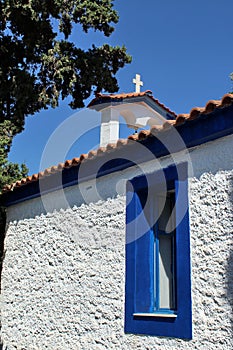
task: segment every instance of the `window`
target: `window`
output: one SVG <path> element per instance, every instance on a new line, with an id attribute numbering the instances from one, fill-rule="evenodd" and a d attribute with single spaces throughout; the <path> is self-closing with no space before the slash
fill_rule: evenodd
<path id="1" fill-rule="evenodd" d="M 130 333 L 153 335 L 191 339 L 192 334 L 191 309 L 190 248 L 188 210 L 187 165 L 181 164 L 177 166 L 171 166 L 148 176 L 141 176 L 133 179 L 127 184 L 126 235 L 126 279 L 125 332 Z"/>
<path id="2" fill-rule="evenodd" d="M 154 198 L 154 203 L 153 210 L 155 213 L 154 217 L 158 217 L 158 219 L 154 226 L 154 308 L 155 312 L 176 310 L 176 298 L 175 263 L 176 259 L 175 244 L 175 195 L 174 191 L 172 192 L 168 192 L 165 197 L 162 194 L 158 195 Z"/>

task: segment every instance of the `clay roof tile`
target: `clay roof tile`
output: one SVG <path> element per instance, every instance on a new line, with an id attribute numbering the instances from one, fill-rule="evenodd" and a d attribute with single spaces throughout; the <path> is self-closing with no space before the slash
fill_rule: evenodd
<path id="1" fill-rule="evenodd" d="M 116 148 L 120 148 L 126 145 L 127 143 L 127 139 L 119 139 L 116 144 Z"/>
<path id="2" fill-rule="evenodd" d="M 57 168 L 59 171 L 63 169 L 64 167 L 64 163 L 59 163 L 57 166 Z"/>
<path id="3" fill-rule="evenodd" d="M 116 144 L 111 143 L 107 145 L 106 148 L 107 151 L 110 151 L 116 148 Z"/>
<path id="4" fill-rule="evenodd" d="M 221 106 L 225 106 L 224 107 L 229 105 L 233 103 L 233 94 L 225 94 L 222 99 L 221 102 Z"/>
<path id="5" fill-rule="evenodd" d="M 179 114 L 175 120 L 169 120 L 165 121 L 163 125 L 155 125 L 151 127 L 151 130 L 142 130 L 139 134 L 135 134 L 128 137 L 128 139 L 120 139 L 114 144 L 109 144 L 105 147 L 101 147 L 97 150 L 93 150 L 86 154 L 81 154 L 79 158 L 74 158 L 71 160 L 66 160 L 65 163 L 60 163 L 56 166 L 52 166 L 37 174 L 34 174 L 12 184 L 4 186 L 3 192 L 12 191 L 15 187 L 19 187 L 33 181 L 37 181 L 40 177 L 48 176 L 69 167 L 74 166 L 86 159 L 91 159 L 101 155 L 108 151 L 124 147 L 131 144 L 135 141 L 140 141 L 154 135 L 156 136 L 159 132 L 164 131 L 173 126 L 175 127 L 179 125 L 190 121 L 197 118 L 203 114 L 208 114 L 212 112 L 216 109 L 225 107 L 233 104 L 233 94 L 225 94 L 221 100 L 211 100 L 207 102 L 205 108 L 199 108 L 197 107 L 193 108 L 189 114 Z M 151 91 L 147 90 L 147 91 L 140 93 L 117 94 L 113 95 L 106 95 L 98 94 L 97 98 L 106 98 L 106 96 L 113 98 L 113 99 L 124 98 L 147 95 L 154 99 L 152 95 L 151 96 Z"/>
<path id="6" fill-rule="evenodd" d="M 105 152 L 106 148 L 104 147 L 99 147 L 97 150 L 97 155 L 101 155 Z"/>
<path id="7" fill-rule="evenodd" d="M 151 133 L 150 134 L 150 130 L 142 130 L 138 135 L 138 140 L 143 140 L 147 138 Z"/>
<path id="8" fill-rule="evenodd" d="M 27 182 L 26 178 L 24 178 L 21 180 L 21 184 L 25 184 Z"/>
<path id="9" fill-rule="evenodd" d="M 57 166 L 53 166 L 50 168 L 50 172 L 53 173 L 57 172 L 58 168 Z"/>
<path id="10" fill-rule="evenodd" d="M 38 174 L 33 174 L 31 177 L 31 181 L 35 181 L 38 180 Z"/>
<path id="11" fill-rule="evenodd" d="M 166 130 L 170 128 L 176 124 L 176 120 L 168 120 L 164 122 L 163 125 L 163 129 Z"/>
<path id="12" fill-rule="evenodd" d="M 66 160 L 64 164 L 64 168 L 69 168 L 72 164 L 72 160 Z"/>
<path id="13" fill-rule="evenodd" d="M 80 159 L 80 163 L 81 162 L 89 157 L 88 156 L 87 154 L 81 154 L 79 158 Z"/>
<path id="14" fill-rule="evenodd" d="M 51 174 L 50 169 L 51 168 L 48 168 L 44 170 L 44 176 L 49 176 Z"/>
<path id="15" fill-rule="evenodd" d="M 134 134 L 129 136 L 128 137 L 129 142 L 130 140 L 133 141 L 137 141 L 138 139 L 138 134 Z"/>
<path id="16" fill-rule="evenodd" d="M 95 150 L 91 150 L 88 154 L 88 158 L 90 159 L 95 157 L 97 155 L 97 151 Z"/>
<path id="17" fill-rule="evenodd" d="M 72 159 L 72 165 L 78 165 L 80 162 L 80 158 L 75 157 L 75 158 Z"/>
<path id="18" fill-rule="evenodd" d="M 152 92 L 151 90 L 147 90 L 143 92 L 140 92 L 124 93 L 114 94 L 104 94 L 100 93 L 96 94 L 96 97 L 89 103 L 87 107 L 89 108 L 101 103 L 105 102 L 114 101 L 121 101 L 125 99 L 131 98 L 135 98 L 147 96 L 161 107 L 171 114 L 175 117 L 176 117 L 176 113 L 172 111 L 157 99 L 153 97 Z"/>
<path id="19" fill-rule="evenodd" d="M 215 108 L 221 105 L 221 101 L 217 100 L 211 100 L 209 101 L 208 101 L 206 105 L 205 110 L 206 113 L 210 113 L 214 111 Z"/>
<path id="20" fill-rule="evenodd" d="M 200 107 L 196 107 L 192 109 L 188 118 L 186 118 L 192 120 L 197 118 L 201 113 L 205 112 L 205 108 Z"/>
<path id="21" fill-rule="evenodd" d="M 161 131 L 163 128 L 161 125 L 153 125 L 151 128 L 151 134 L 154 135 Z"/>

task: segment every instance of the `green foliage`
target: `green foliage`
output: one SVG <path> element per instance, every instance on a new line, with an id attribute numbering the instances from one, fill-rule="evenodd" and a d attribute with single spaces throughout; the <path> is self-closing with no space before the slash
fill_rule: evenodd
<path id="1" fill-rule="evenodd" d="M 5 0 L 0 2 L 0 122 L 6 119 L 13 121 L 18 128 L 17 133 L 23 129 L 25 116 L 29 115 L 49 106 L 56 107 L 60 98 L 71 96 L 72 100 L 70 104 L 72 108 L 84 107 L 83 101 L 94 91 L 98 92 L 103 89 L 109 92 L 117 91 L 118 87 L 115 75 L 118 70 L 131 61 L 131 57 L 127 55 L 125 47 L 112 47 L 107 44 L 97 48 L 94 45 L 86 51 L 77 46 L 69 39 L 75 26 L 76 33 L 78 29 L 87 33 L 90 29 L 101 31 L 105 36 L 109 36 L 114 30 L 113 24 L 118 22 L 118 14 L 113 8 L 112 0 Z"/>
<path id="2" fill-rule="evenodd" d="M 27 176 L 28 171 L 27 167 L 23 164 L 21 165 L 12 163 L 7 160 L 8 153 L 9 153 L 12 142 L 13 137 L 17 131 L 17 127 L 13 123 L 13 122 L 8 120 L 4 120 L 0 125 L 0 191 L 6 185 L 21 179 L 23 177 Z"/>
<path id="3" fill-rule="evenodd" d="M 21 165 L 14 163 L 13 163 L 6 161 L 4 165 L 1 167 L 0 172 L 0 188 L 2 189 L 6 184 L 10 184 L 27 176 L 28 172 L 28 169 L 25 164 L 21 164 Z"/>
<path id="4" fill-rule="evenodd" d="M 25 116 L 34 114 L 44 108 L 56 107 L 60 99 L 71 97 L 70 107 L 79 108 L 84 106 L 83 101 L 90 96 L 93 91 L 98 92 L 102 90 L 113 92 L 118 90 L 117 81 L 115 75 L 119 69 L 131 61 L 131 57 L 127 55 L 125 47 L 112 47 L 106 44 L 100 47 L 92 46 L 87 51 L 79 47 L 70 39 L 72 34 L 82 31 L 86 33 L 90 30 L 101 31 L 106 37 L 110 36 L 114 29 L 113 25 L 118 22 L 118 14 L 113 8 L 113 0 L 0 0 L 0 7 L 0 191 L 2 186 L 24 176 L 28 170 L 21 166 L 7 162 L 7 158 L 12 142 L 12 138 L 24 128 Z"/>

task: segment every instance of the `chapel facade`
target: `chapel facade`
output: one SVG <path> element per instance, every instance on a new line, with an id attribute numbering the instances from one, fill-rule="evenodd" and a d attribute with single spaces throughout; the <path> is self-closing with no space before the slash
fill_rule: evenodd
<path id="1" fill-rule="evenodd" d="M 233 334 L 233 255 L 232 242 L 233 212 L 232 208 L 233 164 L 233 95 L 227 94 L 219 100 L 209 101 L 204 108 L 193 108 L 189 114 L 176 115 L 155 98 L 150 91 L 109 95 L 99 94 L 88 106 L 101 113 L 101 126 L 100 147 L 78 157 L 44 170 L 6 187 L 3 196 L 7 211 L 7 220 L 2 278 L 2 324 L 1 337 L 4 349 L 10 350 L 105 349 L 206 349 L 231 349 Z M 119 139 L 119 115 L 124 117 L 128 125 L 135 130 L 145 128 L 124 139 Z"/>

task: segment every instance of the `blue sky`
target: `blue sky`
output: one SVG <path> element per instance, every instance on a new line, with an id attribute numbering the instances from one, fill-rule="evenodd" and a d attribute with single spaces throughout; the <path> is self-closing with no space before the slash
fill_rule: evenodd
<path id="1" fill-rule="evenodd" d="M 132 80 L 136 73 L 140 74 L 144 84 L 142 90 L 152 90 L 154 97 L 177 113 L 188 113 L 192 107 L 205 105 L 208 100 L 221 98 L 225 94 L 233 89 L 233 85 L 228 75 L 233 71 L 233 47 L 232 43 L 233 25 L 233 0 L 227 0 L 143 0 L 115 0 L 115 8 L 119 11 L 120 19 L 113 34 L 110 38 L 105 38 L 99 33 L 91 33 L 87 36 L 77 31 L 72 38 L 83 47 L 87 48 L 93 43 L 100 45 L 106 42 L 113 45 L 125 45 L 133 58 L 132 63 L 124 68 L 117 74 L 120 92 L 131 92 L 135 90 Z M 75 112 L 68 107 L 68 100 L 61 102 L 59 108 L 42 111 L 36 115 L 27 117 L 24 131 L 15 138 L 9 158 L 11 161 L 20 163 L 25 162 L 29 168 L 29 174 L 38 172 L 42 153 L 47 141 L 55 129 Z M 98 127 L 89 134 L 79 139 L 66 155 L 66 159 L 79 156 L 97 145 L 99 134 Z M 55 165 L 57 160 L 64 161 L 54 149 L 54 156 L 48 160 L 52 163 L 47 165 Z M 79 119 L 77 129 L 84 120 Z"/>

